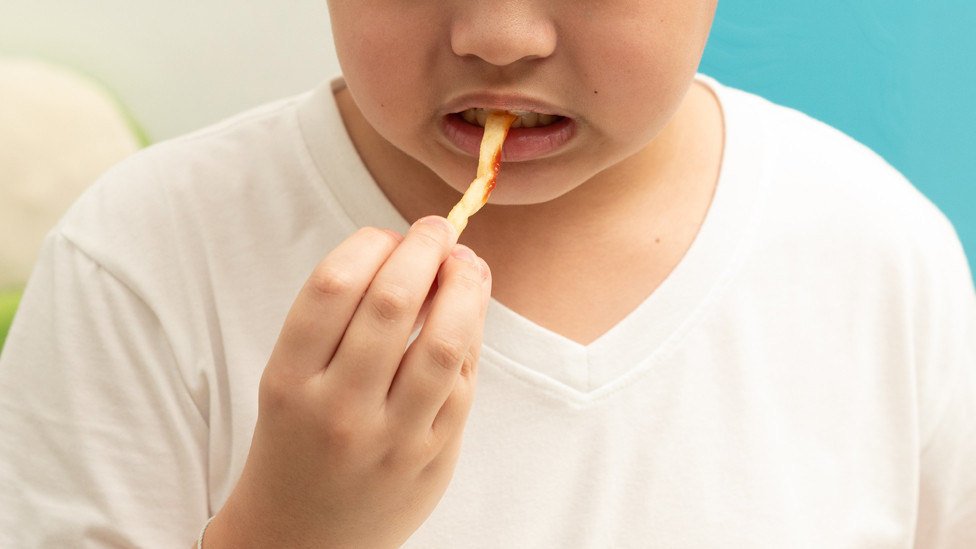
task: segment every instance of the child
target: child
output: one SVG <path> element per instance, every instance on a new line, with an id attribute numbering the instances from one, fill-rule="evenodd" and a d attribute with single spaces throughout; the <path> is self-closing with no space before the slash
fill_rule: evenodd
<path id="1" fill-rule="evenodd" d="M 257 547 L 810 547 L 963 548 L 976 546 L 976 298 L 961 249 L 947 221 L 887 164 L 837 132 L 794 112 L 695 74 L 715 8 L 715 0 L 332 2 L 329 7 L 344 79 L 188 137 L 154 147 L 111 170 L 71 211 L 49 237 L 0 363 L 2 547 L 190 547 L 198 537 L 206 549 Z M 497 189 L 460 238 L 442 219 L 475 174 L 479 108 L 527 112 L 508 138 Z"/>

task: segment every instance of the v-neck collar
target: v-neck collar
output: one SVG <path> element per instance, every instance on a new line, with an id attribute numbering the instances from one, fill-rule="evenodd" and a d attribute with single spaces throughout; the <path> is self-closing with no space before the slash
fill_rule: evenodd
<path id="1" fill-rule="evenodd" d="M 708 311 L 708 306 L 724 286 L 721 282 L 732 275 L 736 261 L 755 219 L 762 179 L 758 166 L 762 166 L 761 127 L 737 106 L 741 103 L 729 100 L 731 95 L 742 92 L 726 88 L 712 79 L 701 75 L 697 78 L 717 95 L 724 119 L 725 137 L 721 170 L 713 199 L 701 228 L 691 247 L 668 278 L 643 302 L 607 332 L 588 345 L 582 345 L 538 325 L 492 298 L 486 322 L 482 357 L 522 379 L 580 398 L 594 397 L 643 372 L 669 353 Z M 308 148 L 321 173 L 329 179 L 331 191 L 342 205 L 354 226 L 372 225 L 406 231 L 410 224 L 398 213 L 369 174 L 347 134 L 343 140 L 332 133 L 343 125 L 333 93 L 343 85 L 339 79 L 310 96 L 298 109 Z"/>
<path id="2" fill-rule="evenodd" d="M 725 144 L 719 179 L 713 199 L 701 228 L 690 248 L 674 270 L 656 290 L 627 316 L 591 344 L 581 345 L 533 323 L 494 300 L 490 305 L 484 340 L 488 357 L 510 372 L 530 382 L 547 384 L 550 388 L 578 396 L 595 397 L 645 372 L 679 345 L 684 335 L 708 314 L 709 306 L 725 287 L 724 281 L 731 277 L 758 218 L 757 211 L 763 178 L 760 172 L 762 149 L 761 128 L 728 97 L 732 93 L 743 93 L 725 88 L 710 78 L 698 76 L 716 94 L 722 107 L 725 131 Z"/>

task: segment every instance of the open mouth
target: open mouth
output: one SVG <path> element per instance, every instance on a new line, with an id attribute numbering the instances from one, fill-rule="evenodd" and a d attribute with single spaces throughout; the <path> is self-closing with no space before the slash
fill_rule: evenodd
<path id="1" fill-rule="evenodd" d="M 550 126 L 563 118 L 562 116 L 524 111 L 510 111 L 518 117 L 512 125 L 512 128 L 532 128 Z M 484 127 L 488 114 L 491 110 L 482 108 L 470 108 L 458 114 L 468 123 L 477 126 Z"/>
<path id="2" fill-rule="evenodd" d="M 514 108 L 504 109 L 499 107 L 481 108 L 469 108 L 451 113 L 441 119 L 441 132 L 452 148 L 464 152 L 467 156 L 479 157 L 481 144 L 485 132 L 484 127 L 490 111 L 505 110 L 517 116 L 504 143 L 501 160 L 505 162 L 517 162 L 533 160 L 549 155 L 562 148 L 575 137 L 577 125 L 575 117 L 546 113 L 533 112 L 531 105 L 521 105 L 523 111 Z"/>

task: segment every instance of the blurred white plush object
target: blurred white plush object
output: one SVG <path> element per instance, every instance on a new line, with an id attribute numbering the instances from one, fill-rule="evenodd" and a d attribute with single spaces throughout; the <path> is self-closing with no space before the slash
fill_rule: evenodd
<path id="1" fill-rule="evenodd" d="M 19 287 L 24 284 L 36 259 L 43 238 L 81 192 L 109 167 L 140 148 L 142 144 L 138 131 L 116 99 L 105 89 L 77 72 L 48 63 L 20 58 L 0 57 L 0 290 Z"/>

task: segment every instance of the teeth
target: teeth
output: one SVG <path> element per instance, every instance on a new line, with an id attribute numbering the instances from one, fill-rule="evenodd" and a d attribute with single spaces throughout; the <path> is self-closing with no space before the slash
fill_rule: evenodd
<path id="1" fill-rule="evenodd" d="M 545 126 L 553 124 L 557 119 L 557 115 L 543 114 L 538 114 L 538 126 Z"/>
<path id="2" fill-rule="evenodd" d="M 527 113 L 529 114 L 521 115 L 517 120 L 517 122 L 521 122 L 521 127 L 528 128 L 532 128 L 537 126 L 539 117 L 538 113 Z"/>
<path id="3" fill-rule="evenodd" d="M 518 117 L 511 127 L 516 128 L 531 128 L 550 125 L 560 118 L 556 115 L 535 113 L 528 111 L 510 111 Z M 459 113 L 466 122 L 484 127 L 490 110 L 481 108 L 472 108 Z"/>

